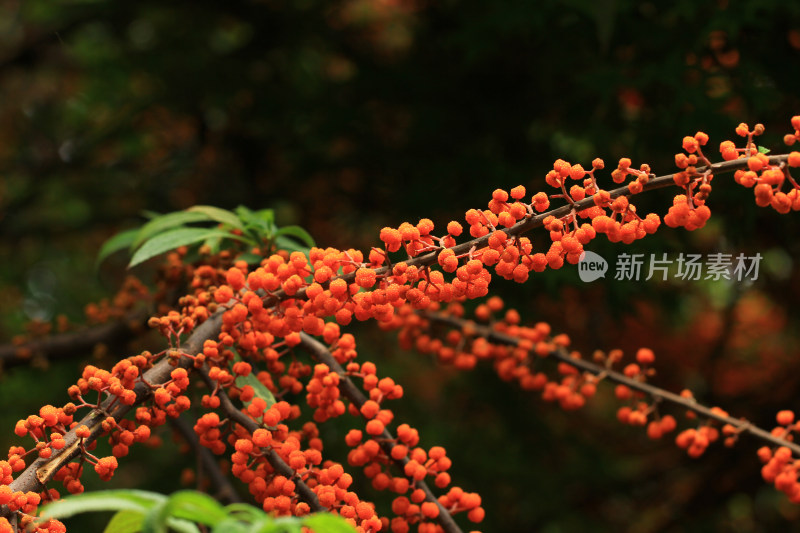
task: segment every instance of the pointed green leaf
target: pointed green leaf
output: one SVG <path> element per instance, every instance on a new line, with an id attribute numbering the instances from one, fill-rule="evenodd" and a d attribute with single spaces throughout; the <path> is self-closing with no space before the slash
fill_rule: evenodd
<path id="1" fill-rule="evenodd" d="M 758 146 L 758 152 L 763 154 L 767 154 L 771 152 L 771 150 L 767 148 L 762 146 Z"/>
<path id="2" fill-rule="evenodd" d="M 201 533 L 199 528 L 195 524 L 193 519 L 189 520 L 174 516 L 172 512 L 174 510 L 169 504 L 169 500 L 159 504 L 151 510 L 145 517 L 142 526 L 142 533 L 167 533 L 174 530 L 180 533 Z"/>
<path id="3" fill-rule="evenodd" d="M 186 225 L 186 224 L 213 220 L 206 213 L 181 211 L 158 216 L 154 218 L 142 226 L 133 244 L 133 249 L 137 248 L 152 237 L 165 231 Z"/>
<path id="4" fill-rule="evenodd" d="M 244 206 L 238 206 L 236 209 L 236 213 L 245 224 L 252 223 L 259 224 L 274 225 L 274 210 L 268 208 L 254 211 Z"/>
<path id="5" fill-rule="evenodd" d="M 310 528 L 316 533 L 355 533 L 354 528 L 347 523 L 342 517 L 327 513 L 316 513 L 305 517 L 302 521 L 303 525 Z"/>
<path id="6" fill-rule="evenodd" d="M 130 248 L 140 230 L 139 228 L 136 228 L 118 233 L 106 241 L 101 247 L 96 260 L 95 267 L 98 267 L 107 257 L 116 252 L 121 250 Z"/>
<path id="7" fill-rule="evenodd" d="M 208 205 L 197 205 L 186 210 L 187 213 L 201 213 L 216 221 L 240 230 L 244 230 L 244 225 L 239 217 L 231 211 Z"/>
<path id="8" fill-rule="evenodd" d="M 236 386 L 240 388 L 250 384 L 254 391 L 254 398 L 248 401 L 243 402 L 245 406 L 249 406 L 256 397 L 263 399 L 266 403 L 268 408 L 273 405 L 276 401 L 271 391 L 261 383 L 253 372 L 252 372 L 246 376 L 237 376 L 235 380 Z M 235 356 L 235 361 L 242 361 L 241 357 L 237 354 Z"/>
<path id="9" fill-rule="evenodd" d="M 143 513 L 129 510 L 117 512 L 108 523 L 103 533 L 139 533 L 141 530 L 141 526 L 144 519 Z"/>
<path id="10" fill-rule="evenodd" d="M 235 211 L 245 226 L 245 230 L 257 241 L 267 240 L 271 239 L 275 230 L 274 219 L 274 212 L 270 209 L 265 209 L 255 212 L 243 206 L 239 206 Z"/>
<path id="11" fill-rule="evenodd" d="M 262 209 L 254 212 L 255 216 L 263 220 L 269 224 L 274 224 L 275 217 L 273 209 L 268 208 Z"/>
<path id="12" fill-rule="evenodd" d="M 135 490 L 109 490 L 68 496 L 60 500 L 49 504 L 42 508 L 41 516 L 48 518 L 66 518 L 77 514 L 86 512 L 130 510 L 143 513 L 149 510 L 157 503 L 167 498 L 158 494 Z"/>
<path id="13" fill-rule="evenodd" d="M 285 250 L 290 252 L 297 251 L 301 252 L 307 255 L 309 254 L 310 250 L 308 247 L 304 246 L 296 241 L 288 238 L 284 236 L 277 236 L 274 241 L 275 246 L 279 249 Z"/>
<path id="14" fill-rule="evenodd" d="M 200 529 L 193 523 L 187 520 L 175 518 L 176 517 L 168 517 L 166 522 L 169 527 L 169 531 L 176 531 L 179 533 L 202 533 Z"/>
<path id="15" fill-rule="evenodd" d="M 165 500 L 158 503 L 149 510 L 144 517 L 142 525 L 142 533 L 167 533 L 167 518 L 165 510 L 167 505 L 166 497 Z"/>
<path id="16" fill-rule="evenodd" d="M 281 227 L 275 234 L 277 236 L 282 236 L 286 235 L 294 237 L 298 239 L 310 248 L 316 246 L 313 237 L 302 227 L 294 225 Z"/>
<path id="17" fill-rule="evenodd" d="M 241 254 L 236 257 L 237 260 L 242 260 L 248 263 L 248 265 L 255 266 L 259 266 L 262 260 L 263 260 L 263 256 L 254 253 L 246 252 Z"/>
<path id="18" fill-rule="evenodd" d="M 216 236 L 218 237 L 213 237 L 206 240 L 203 244 L 208 246 L 212 254 L 215 254 L 219 252 L 220 246 L 222 241 L 222 237 Z"/>
<path id="19" fill-rule="evenodd" d="M 217 236 L 224 238 L 243 241 L 245 238 L 218 229 L 198 228 L 178 228 L 157 235 L 143 244 L 134 254 L 128 266 L 132 267 L 146 260 L 179 247 L 198 243 L 207 239 Z"/>
<path id="20" fill-rule="evenodd" d="M 302 533 L 303 529 L 303 521 L 302 521 L 296 517 L 281 517 L 274 519 L 275 525 L 279 526 L 279 531 L 282 533 Z M 316 533 L 326 533 L 321 531 L 319 532 L 313 532 Z M 348 533 L 354 533 L 353 531 Z"/>
<path id="21" fill-rule="evenodd" d="M 228 518 L 218 523 L 212 530 L 212 533 L 247 533 L 251 530 L 247 525 L 243 524 L 243 523 L 231 518 Z"/>
<path id="22" fill-rule="evenodd" d="M 226 505 L 225 509 L 228 514 L 235 517 L 239 520 L 247 522 L 251 522 L 263 516 L 264 514 L 263 510 L 249 504 L 239 503 Z"/>
<path id="23" fill-rule="evenodd" d="M 211 526 L 226 518 L 227 514 L 222 505 L 210 496 L 201 492 L 185 490 L 174 493 L 169 499 L 167 503 L 167 507 L 169 511 L 169 515 L 177 518 L 181 518 Z"/>
<path id="24" fill-rule="evenodd" d="M 275 403 L 276 401 L 272 392 L 261 383 L 255 375 L 252 372 L 246 376 L 238 376 L 235 381 L 237 387 L 243 387 L 250 384 L 254 391 L 254 400 L 256 397 L 263 399 L 269 407 Z M 243 402 L 245 406 L 249 406 L 252 400 Z"/>

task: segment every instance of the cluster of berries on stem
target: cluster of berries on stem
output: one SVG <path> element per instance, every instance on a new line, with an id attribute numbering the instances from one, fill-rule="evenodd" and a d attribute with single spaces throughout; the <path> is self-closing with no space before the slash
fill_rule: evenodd
<path id="1" fill-rule="evenodd" d="M 176 284 L 188 278 L 190 290 L 173 308 L 147 322 L 165 337 L 167 348 L 155 353 L 145 352 L 119 361 L 109 372 L 89 365 L 69 392 L 72 402 L 61 408 L 48 407 L 17 424 L 17 435 L 35 440 L 32 448 L 13 447 L 0 466 L 2 516 L 30 520 L 40 502 L 60 497 L 47 483 L 61 480 L 69 493 L 81 492 L 83 465 L 89 462 L 101 479 L 109 479 L 132 444 L 156 439 L 151 430 L 199 405 L 206 411 L 193 425 L 200 443 L 218 455 L 230 453 L 231 471 L 265 510 L 279 515 L 328 510 L 342 515 L 361 531 L 459 531 L 453 516 L 462 513 L 474 524 L 485 518 L 480 496 L 451 485 L 449 458 L 441 446 L 420 447 L 421 437 L 409 424 L 396 425 L 388 402 L 403 398 L 403 387 L 388 377 L 379 377 L 375 363 L 360 359 L 353 335 L 342 330 L 353 321 L 375 320 L 385 330 L 400 329 L 400 344 L 435 354 L 441 362 L 469 370 L 481 360 L 491 361 L 501 379 L 512 380 L 569 410 L 582 407 L 602 380 L 616 382 L 616 395 L 624 404 L 617 413 L 622 423 L 646 427 L 654 439 L 678 429 L 675 418 L 658 410 L 664 401 L 682 405 L 706 421 L 677 435 L 676 443 L 695 457 L 721 435 L 731 444 L 740 433 L 761 431 L 714 408 L 706 409 L 689 397 L 655 389 L 646 382 L 654 373 L 654 353 L 644 348 L 619 372 L 613 368 L 622 360 L 619 351 L 594 353 L 591 362 L 570 349 L 567 335 L 553 335 L 545 322 L 524 328 L 518 311 L 508 309 L 492 328 L 464 319 L 464 301 L 488 296 L 493 275 L 523 283 L 534 274 L 579 262 L 587 246 L 602 233 L 612 242 L 630 243 L 657 231 L 662 221 L 657 213 L 640 214 L 631 198 L 646 191 L 677 185 L 681 188 L 663 222 L 693 230 L 703 226 L 711 214 L 706 204 L 714 175 L 734 171 L 738 183 L 756 188 L 756 202 L 783 212 L 800 207 L 798 187 L 788 168 L 800 166 L 800 153 L 769 157 L 757 151 L 752 139 L 764 129 L 741 126 L 736 131 L 747 139 L 743 149 L 726 140 L 720 147 L 725 163 L 711 163 L 701 150 L 710 140 L 702 131 L 683 140 L 684 153 L 677 156 L 678 173 L 656 177 L 646 163 L 634 168 L 630 159 L 622 158 L 610 175 L 619 188 L 603 190 L 597 175 L 606 165 L 600 158 L 592 161 L 590 170 L 563 160 L 556 161 L 544 180 L 557 192 L 529 194 L 524 186 L 494 191 L 486 209 L 468 209 L 464 218 L 471 240 L 457 244 L 465 227 L 452 220 L 438 236 L 430 219 L 380 230 L 381 245 L 366 252 L 313 247 L 309 252 L 275 252 L 253 266 L 224 252 L 193 265 L 183 261 L 184 253 L 169 254 L 165 278 Z M 354 479 L 343 463 L 324 458 L 318 424 L 350 414 L 361 424 L 347 433 L 348 466 L 361 468 L 374 489 L 393 491 L 392 517 L 379 516 L 373 503 L 350 490 Z M 772 445 L 782 446 L 766 461 L 778 487 L 792 497 L 799 491 L 786 481 L 797 473 L 782 448 L 797 452 L 787 435 L 770 437 Z M 477 307 L 476 318 L 486 321 L 504 308 L 496 296 Z M 112 455 L 99 458 L 90 454 L 100 436 L 109 439 Z M 558 380 L 537 369 L 539 359 L 557 359 Z M 198 401 L 190 390 L 191 378 L 199 373 L 208 389 Z M 451 328 L 443 339 L 426 331 L 434 321 L 447 323 Z M 542 226 L 549 234 L 541 246 L 525 233 Z M 303 398 L 312 417 L 301 426 Z M 80 421 L 74 418 L 78 409 L 91 410 Z M 39 531 L 59 531 L 55 520 Z M 445 493 L 436 498 L 427 480 Z M 800 116 L 791 119 L 797 139 Z M 310 361 L 298 355 L 298 350 L 308 352 Z"/>

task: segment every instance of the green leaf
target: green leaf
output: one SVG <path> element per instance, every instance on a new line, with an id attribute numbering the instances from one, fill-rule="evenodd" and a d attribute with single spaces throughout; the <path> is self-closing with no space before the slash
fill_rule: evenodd
<path id="1" fill-rule="evenodd" d="M 248 533 L 252 530 L 248 526 L 239 521 L 232 518 L 228 518 L 218 523 L 212 530 L 212 533 Z"/>
<path id="2" fill-rule="evenodd" d="M 274 242 L 277 248 L 280 249 L 290 251 L 288 252 L 298 251 L 308 255 L 311 249 L 300 244 L 295 241 L 284 236 L 279 236 L 275 238 Z"/>
<path id="3" fill-rule="evenodd" d="M 302 524 L 307 527 L 313 529 L 315 533 L 355 533 L 354 528 L 347 523 L 342 517 L 327 513 L 315 513 L 306 517 L 302 520 Z"/>
<path id="4" fill-rule="evenodd" d="M 167 503 L 167 508 L 169 516 L 186 519 L 207 525 L 213 526 L 228 516 L 222 505 L 216 500 L 204 493 L 195 491 L 180 491 L 173 494 L 169 499 Z"/>
<path id="5" fill-rule="evenodd" d="M 277 236 L 289 235 L 298 239 L 310 248 L 315 246 L 314 238 L 302 227 L 294 225 L 289 226 L 285 226 L 279 229 L 275 234 Z"/>
<path id="6" fill-rule="evenodd" d="M 250 504 L 238 503 L 226 505 L 225 509 L 228 514 L 235 517 L 239 520 L 247 522 L 251 522 L 264 516 L 264 511 Z"/>
<path id="7" fill-rule="evenodd" d="M 107 257 L 116 252 L 121 250 L 130 248 L 140 230 L 139 228 L 119 232 L 105 242 L 100 249 L 95 264 L 96 269 Z"/>
<path id="8" fill-rule="evenodd" d="M 145 516 L 140 512 L 129 510 L 124 510 L 116 513 L 109 522 L 103 532 L 104 533 L 139 533 L 141 530 L 141 526 Z"/>
<path id="9" fill-rule="evenodd" d="M 167 502 L 166 499 L 153 506 L 145 516 L 142 525 L 142 533 L 167 533 Z"/>
<path id="10" fill-rule="evenodd" d="M 249 531 L 249 533 L 302 533 L 302 521 L 296 517 L 282 517 L 278 518 L 266 517 L 266 518 L 253 523 L 253 525 Z"/>
<path id="11" fill-rule="evenodd" d="M 120 511 L 125 510 L 145 513 L 158 503 L 165 500 L 165 496 L 159 494 L 135 490 L 109 490 L 68 496 L 58 501 L 46 505 L 42 510 L 41 516 L 45 518 L 66 518 L 80 513 L 104 511 Z"/>
<path id="12" fill-rule="evenodd" d="M 189 519 L 174 516 L 173 509 L 170 505 L 171 499 L 156 505 L 145 518 L 142 527 L 142 533 L 166 533 L 172 530 L 178 531 L 180 533 L 200 533 L 199 529 L 194 522 L 197 521 L 194 517 Z"/>
<path id="13" fill-rule="evenodd" d="M 197 228 L 178 228 L 157 235 L 143 244 L 134 254 L 128 266 L 132 267 L 153 257 L 182 246 L 194 244 L 216 236 L 243 241 L 245 238 L 219 229 Z"/>
<path id="14" fill-rule="evenodd" d="M 139 247 L 146 241 L 158 234 L 187 224 L 192 223 L 212 220 L 208 215 L 199 212 L 195 213 L 181 211 L 158 216 L 154 218 L 141 227 L 137 236 L 133 244 L 133 250 Z"/>
<path id="15" fill-rule="evenodd" d="M 245 224 L 251 223 L 269 225 L 274 225 L 274 210 L 268 208 L 254 211 L 244 206 L 238 206 L 236 209 L 236 213 Z"/>
<path id="16" fill-rule="evenodd" d="M 236 257 L 237 260 L 242 260 L 248 263 L 248 265 L 254 266 L 258 266 L 263 259 L 263 256 L 254 253 L 246 252 L 241 254 Z"/>
<path id="17" fill-rule="evenodd" d="M 180 533 L 201 533 L 201 530 L 193 523 L 187 520 L 175 518 L 176 517 L 167 517 L 166 522 L 170 531 L 174 530 Z"/>
<path id="18" fill-rule="evenodd" d="M 186 210 L 187 213 L 201 213 L 216 221 L 240 230 L 244 230 L 244 225 L 239 217 L 231 211 L 208 205 L 197 205 Z"/>
<path id="19" fill-rule="evenodd" d="M 216 254 L 219 251 L 222 238 L 218 236 L 217 237 L 213 237 L 206 240 L 203 244 L 206 246 L 208 246 L 212 254 Z"/>
<path id="20" fill-rule="evenodd" d="M 771 150 L 767 148 L 762 146 L 758 146 L 758 152 L 763 154 L 767 154 L 771 152 Z"/>
<path id="21" fill-rule="evenodd" d="M 270 209 L 263 209 L 255 212 L 243 206 L 239 206 L 236 210 L 236 213 L 244 224 L 247 232 L 258 242 L 271 239 L 276 229 L 274 222 L 274 212 Z"/>
<path id="22" fill-rule="evenodd" d="M 254 391 L 254 398 L 248 401 L 243 402 L 245 406 L 249 406 L 255 398 L 261 398 L 266 402 L 267 408 L 273 405 L 276 401 L 271 391 L 259 381 L 252 371 L 251 373 L 246 376 L 237 376 L 235 380 L 236 386 L 240 388 L 250 384 Z M 242 359 L 237 354 L 235 358 L 238 362 Z"/>

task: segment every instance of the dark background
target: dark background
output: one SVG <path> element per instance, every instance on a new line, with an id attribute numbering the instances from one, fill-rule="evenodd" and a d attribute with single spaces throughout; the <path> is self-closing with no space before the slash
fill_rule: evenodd
<path id="1" fill-rule="evenodd" d="M 142 211 L 166 212 L 200 204 L 275 208 L 281 224 L 303 224 L 322 246 L 369 248 L 381 227 L 429 217 L 440 229 L 472 207 L 484 207 L 493 189 L 524 184 L 531 193 L 545 189 L 544 176 L 557 157 L 585 165 L 601 156 L 611 168 L 623 155 L 661 174 L 671 172 L 683 136 L 702 130 L 712 137 L 706 152 L 713 158 L 739 122 L 766 124 L 767 134 L 758 142 L 779 152 L 792 115 L 800 113 L 800 5 L 792 2 L 468 1 L 417 2 L 400 0 L 169 2 L 14 0 L 0 4 L 0 325 L 3 341 L 21 332 L 29 319 L 52 320 L 60 313 L 80 323 L 85 305 L 114 293 L 125 273 L 126 257 L 116 256 L 94 270 L 96 251 L 114 233 L 143 223 Z M 409 396 L 395 407 L 399 418 L 420 428 L 424 445 L 444 444 L 453 458 L 453 482 L 483 495 L 487 514 L 484 531 L 772 531 L 789 528 L 800 512 L 761 480 L 754 441 L 746 439 L 731 451 L 715 445 L 699 460 L 688 459 L 671 442 L 650 442 L 641 431 L 614 422 L 616 403 L 606 389 L 580 413 L 567 413 L 499 380 L 487 365 L 465 374 L 441 368 L 417 354 L 401 352 L 393 340 L 368 327 L 358 333 L 363 355 L 405 386 Z M 572 268 L 536 275 L 522 287 L 499 280 L 492 286 L 530 322 L 546 320 L 583 350 L 652 346 L 658 355 L 658 385 L 677 390 L 689 385 L 702 401 L 771 428 L 776 410 L 799 407 L 797 350 L 798 218 L 755 207 L 751 193 L 719 175 L 709 203 L 714 215 L 706 228 L 693 234 L 667 228 L 627 248 L 598 239 L 590 248 L 609 259 L 620 253 L 760 253 L 766 258 L 754 284 L 601 281 L 585 286 Z M 99 354 L 75 360 L 8 369 L 0 377 L 1 420 L 10 437 L 14 422 L 46 403 L 63 403 L 80 366 Z M 167 450 L 144 450 L 124 462 L 113 485 L 176 490 L 181 467 Z M 636 200 L 641 212 L 665 214 L 673 191 L 662 190 Z M 548 238 L 541 232 L 532 237 L 539 248 Z M 135 271 L 147 281 L 148 265 Z M 334 425 L 329 438 L 342 440 Z"/>

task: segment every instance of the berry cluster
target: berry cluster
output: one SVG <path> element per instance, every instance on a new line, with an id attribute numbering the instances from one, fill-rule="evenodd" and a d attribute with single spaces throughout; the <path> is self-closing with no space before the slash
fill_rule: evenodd
<path id="1" fill-rule="evenodd" d="M 465 320 L 464 300 L 488 296 L 493 274 L 522 283 L 533 273 L 577 263 L 589 243 L 602 233 L 612 242 L 630 243 L 657 231 L 662 220 L 655 212 L 641 217 L 630 197 L 672 183 L 682 189 L 663 221 L 670 227 L 701 228 L 711 215 L 706 203 L 714 173 L 736 170 L 736 181 L 755 188 L 756 202 L 783 212 L 800 207 L 799 189 L 788 169 L 800 165 L 800 152 L 771 158 L 759 153 L 752 139 L 764 130 L 741 125 L 736 132 L 748 139 L 743 149 L 726 140 L 720 147 L 726 163 L 712 164 L 701 151 L 709 139 L 702 131 L 683 140 L 684 153 L 674 157 L 680 173 L 655 178 L 646 164 L 633 168 L 631 160 L 623 157 L 610 175 L 620 187 L 611 191 L 601 189 L 596 175 L 606 164 L 595 158 L 590 170 L 563 160 L 556 161 L 544 180 L 557 192 L 529 194 L 524 186 L 494 191 L 486 209 L 469 209 L 464 216 L 472 240 L 457 244 L 465 226 L 452 220 L 438 237 L 431 219 L 380 230 L 382 245 L 367 252 L 314 247 L 308 252 L 274 253 L 253 266 L 224 252 L 189 265 L 182 250 L 168 255 L 161 273 L 163 285 L 178 287 L 186 278 L 191 292 L 147 323 L 165 337 L 167 348 L 157 353 L 145 352 L 118 362 L 109 372 L 90 365 L 69 392 L 73 402 L 60 409 L 49 406 L 17 424 L 16 434 L 35 439 L 32 449 L 12 448 L 3 467 L 0 498 L 8 498 L 6 513 L 33 514 L 39 501 L 59 496 L 43 483 L 59 479 L 71 493 L 82 491 L 83 463 L 90 462 L 101 479 L 109 479 L 132 443 L 152 440 L 151 429 L 187 411 L 194 402 L 205 410 L 194 426 L 200 443 L 219 455 L 230 453 L 231 472 L 246 484 L 255 500 L 271 513 L 299 515 L 322 508 L 341 514 L 361 531 L 457 529 L 450 515 L 464 511 L 472 523 L 484 518 L 480 496 L 450 485 L 450 461 L 442 447 L 422 448 L 418 432 L 405 423 L 390 432 L 395 416 L 384 402 L 403 398 L 403 388 L 390 377 L 379 378 L 374 363 L 360 360 L 353 335 L 341 331 L 353 321 L 376 320 L 383 329 L 399 329 L 400 344 L 434 354 L 444 363 L 468 370 L 482 360 L 491 361 L 499 376 L 568 409 L 582 408 L 603 379 L 617 382 L 616 396 L 625 403 L 617 413 L 621 422 L 646 428 L 654 439 L 677 429 L 675 417 L 658 413 L 656 398 L 671 400 L 706 418 L 704 425 L 681 432 L 675 442 L 696 457 L 722 433 L 731 443 L 744 427 L 719 410 L 702 408 L 689 399 L 652 388 L 646 381 L 654 375 L 652 351 L 643 348 L 621 372 L 613 370 L 623 356 L 617 351 L 595 353 L 591 362 L 571 349 L 567 335 L 554 335 L 546 323 L 522 327 L 520 315 L 494 296 L 475 309 L 477 322 Z M 374 489 L 395 492 L 392 518 L 379 516 L 373 504 L 351 490 L 353 479 L 342 464 L 325 458 L 317 424 L 349 414 L 360 422 L 347 434 L 348 466 L 361 468 Z M 11 472 L 53 466 L 52 472 L 30 490 L 19 490 Z M 769 462 L 782 491 L 795 472 L 777 451 Z M 99 436 L 109 438 L 113 455 L 99 459 L 90 454 Z M 543 226 L 550 241 L 539 249 L 522 233 Z M 193 374 L 199 374 L 209 388 L 198 403 L 189 388 Z M 436 320 L 452 326 L 442 338 L 429 330 Z M 540 366 L 545 359 L 558 359 L 554 377 Z M 425 482 L 429 477 L 446 494 L 436 497 Z M 72 418 L 80 407 L 93 410 L 79 422 Z M 314 422 L 300 423 L 306 405 Z M 24 458 L 35 451 L 38 457 L 29 465 Z M 796 139 L 800 117 L 792 118 Z M 297 352 L 306 351 L 313 361 L 305 361 Z M 132 409 L 133 420 L 123 418 Z"/>
<path id="2" fill-rule="evenodd" d="M 628 363 L 618 372 L 613 367 L 622 361 L 623 355 L 620 350 L 611 350 L 606 354 L 597 350 L 590 361 L 583 359 L 580 353 L 568 350 L 569 340 L 565 335 L 551 335 L 549 325 L 541 322 L 532 327 L 519 326 L 519 313 L 510 308 L 500 319 L 493 318 L 503 310 L 503 302 L 496 296 L 475 308 L 476 321 L 464 319 L 464 308 L 459 304 L 450 304 L 444 311 L 433 307 L 422 313 L 401 314 L 408 317 L 399 334 L 402 343 L 425 353 L 434 353 L 443 364 L 452 364 L 461 369 L 470 368 L 480 359 L 491 361 L 500 378 L 510 381 L 516 380 L 523 389 L 540 391 L 544 401 L 557 401 L 564 410 L 579 409 L 596 393 L 596 385 L 603 379 L 615 383 L 614 394 L 623 404 L 617 411 L 617 419 L 623 424 L 646 427 L 648 438 L 659 439 L 677 429 L 679 423 L 673 415 L 660 413 L 659 406 L 669 403 L 686 408 L 685 418 L 689 423 L 698 418 L 702 420 L 697 426 L 684 428 L 675 438 L 675 444 L 693 458 L 701 456 L 711 444 L 723 437 L 724 446 L 733 446 L 743 432 L 769 442 L 770 446 L 759 448 L 758 455 L 765 465 L 762 471 L 764 479 L 786 494 L 792 502 L 800 503 L 800 461 L 792 458 L 800 454 L 800 447 L 794 444 L 794 432 L 800 431 L 800 424 L 794 422 L 794 412 L 782 410 L 777 416 L 778 426 L 769 433 L 744 420 L 732 418 L 720 407 L 706 407 L 696 402 L 691 392 L 685 389 L 678 395 L 650 385 L 647 380 L 655 375 L 655 354 L 649 348 L 640 348 L 635 355 L 635 362 Z M 558 360 L 555 372 L 542 367 L 548 358 Z"/>

